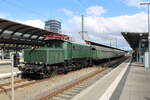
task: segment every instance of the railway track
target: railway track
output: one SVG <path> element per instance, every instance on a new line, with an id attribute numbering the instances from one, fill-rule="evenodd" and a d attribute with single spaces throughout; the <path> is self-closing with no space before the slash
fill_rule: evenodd
<path id="1" fill-rule="evenodd" d="M 24 87 L 34 83 L 36 81 L 30 81 L 23 79 L 18 79 L 20 80 L 15 80 L 14 83 L 15 87 L 14 88 L 16 89 Z M 11 89 L 11 82 L 6 82 L 8 83 L 4 83 L 0 84 L 0 93 L 2 93 L 9 92 Z"/>
<path id="2" fill-rule="evenodd" d="M 21 79 L 17 79 L 19 78 L 15 79 L 14 84 L 15 85 L 14 89 L 24 88 L 24 87 L 32 85 L 38 83 L 46 81 L 50 79 L 52 77 L 40 80 L 33 80 Z M 10 78 L 5 78 L 8 80 L 6 82 L 0 83 L 0 94 L 3 93 L 9 92 L 11 89 L 11 85 Z M 3 79 L 3 81 L 4 81 L 4 80 Z"/>
<path id="3" fill-rule="evenodd" d="M 24 88 L 24 87 L 28 86 L 42 82 L 49 80 L 51 78 L 45 78 L 47 79 L 37 80 L 31 80 L 23 79 L 19 79 L 14 81 L 14 89 Z M 0 95 L 2 93 L 9 92 L 11 89 L 11 82 L 7 82 L 5 83 L 1 83 L 0 86 Z"/>
<path id="4" fill-rule="evenodd" d="M 71 81 L 71 83 L 68 83 L 62 86 L 58 87 L 53 91 L 53 90 L 47 94 L 43 96 L 43 95 L 37 98 L 41 100 L 46 100 L 50 99 L 55 100 L 68 100 L 76 95 L 89 86 L 102 77 L 103 75 L 108 73 L 109 71 L 110 73 L 111 68 L 104 67 L 100 70 L 98 70 L 91 73 L 84 77 L 82 77 L 76 80 Z M 15 89 L 24 88 L 28 86 L 36 84 L 42 82 L 49 80 L 52 77 L 40 80 L 35 80 L 19 79 L 15 80 L 14 85 L 15 85 Z M 11 89 L 11 82 L 7 82 L 3 83 L 0 83 L 0 94 L 9 92 Z M 101 64 L 107 66 L 111 66 L 111 64 L 113 64 L 117 61 L 119 60 L 114 60 L 110 62 L 106 64 L 107 63 Z M 57 89 L 58 88 L 60 89 Z"/>
<path id="5" fill-rule="evenodd" d="M 41 97 L 37 99 L 41 100 L 69 100 L 75 96 L 76 95 L 80 93 L 80 92 L 94 83 L 102 77 L 111 71 L 114 68 L 110 68 L 104 67 L 103 69 L 93 72 L 76 80 L 70 82 L 62 86 L 56 88 L 50 91 L 48 91 L 38 96 Z M 114 60 L 106 64 L 105 62 L 105 66 L 112 66 L 114 67 L 118 65 L 126 59 L 128 58 L 121 58 L 123 59 L 115 60 Z"/>
<path id="6" fill-rule="evenodd" d="M 74 96 L 78 94 L 85 89 L 94 83 L 98 80 L 104 75 L 110 72 L 111 68 L 107 69 L 106 71 L 106 69 L 101 71 L 105 71 L 101 73 L 100 73 L 89 79 L 84 81 L 80 84 L 79 84 L 74 87 L 72 87 L 72 88 L 67 90 L 62 93 L 52 97 L 47 98 L 47 100 L 69 100 L 73 98 Z M 43 100 L 45 100 L 44 98 Z"/>

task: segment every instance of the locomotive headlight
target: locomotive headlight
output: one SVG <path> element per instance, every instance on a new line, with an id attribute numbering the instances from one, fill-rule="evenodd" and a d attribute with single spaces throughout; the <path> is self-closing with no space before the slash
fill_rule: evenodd
<path id="1" fill-rule="evenodd" d="M 43 62 L 38 63 L 41 64 L 43 64 Z"/>

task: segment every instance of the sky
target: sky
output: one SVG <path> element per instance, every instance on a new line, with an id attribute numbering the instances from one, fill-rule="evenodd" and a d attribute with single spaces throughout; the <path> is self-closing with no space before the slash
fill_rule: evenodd
<path id="1" fill-rule="evenodd" d="M 85 35 L 85 39 L 99 43 L 107 45 L 110 45 L 110 40 L 111 42 L 111 46 L 115 47 L 116 45 L 116 40 L 117 42 L 117 47 L 123 49 L 127 50 L 131 48 L 129 46 L 121 34 L 121 32 L 147 32 L 147 10 L 145 6 L 143 6 L 139 5 L 140 2 L 144 2 L 149 0 L 0 0 L 0 18 L 4 18 L 6 19 L 15 21 L 29 25 L 41 28 L 43 29 L 44 27 L 44 23 L 45 21 L 50 19 L 54 19 L 58 20 L 62 22 L 62 32 L 74 38 L 78 41 L 82 39 L 79 33 L 81 30 L 81 15 L 84 15 L 84 23 L 85 27 L 84 28 L 87 32 Z"/>

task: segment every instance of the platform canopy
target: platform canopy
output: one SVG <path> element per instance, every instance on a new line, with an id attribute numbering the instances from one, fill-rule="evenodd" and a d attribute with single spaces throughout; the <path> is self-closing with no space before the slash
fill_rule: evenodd
<path id="1" fill-rule="evenodd" d="M 139 47 L 139 42 L 141 41 L 142 42 L 142 46 L 144 47 L 148 47 L 148 33 L 144 32 L 146 33 L 138 32 L 121 32 L 124 38 L 125 38 L 132 49 L 135 49 Z"/>
<path id="2" fill-rule="evenodd" d="M 57 34 L 46 30 L 34 27 L 27 25 L 12 21 L 0 18 L 0 48 L 8 49 L 19 48 L 17 49 L 21 48 L 20 49 L 29 47 L 34 46 L 43 46 L 45 42 L 43 36 L 49 34 Z"/>

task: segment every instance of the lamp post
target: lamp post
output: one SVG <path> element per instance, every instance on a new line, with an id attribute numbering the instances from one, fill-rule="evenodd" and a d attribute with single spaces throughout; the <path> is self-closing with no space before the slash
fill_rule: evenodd
<path id="1" fill-rule="evenodd" d="M 150 2 L 142 2 L 144 3 L 140 3 L 140 5 L 147 5 L 148 11 L 148 57 L 149 55 L 148 60 L 148 64 L 149 66 L 148 67 L 150 68 L 150 25 L 149 18 L 150 20 L 149 15 L 149 8 Z"/>

